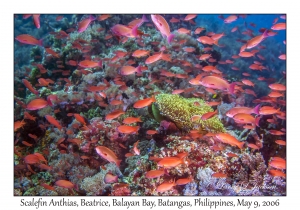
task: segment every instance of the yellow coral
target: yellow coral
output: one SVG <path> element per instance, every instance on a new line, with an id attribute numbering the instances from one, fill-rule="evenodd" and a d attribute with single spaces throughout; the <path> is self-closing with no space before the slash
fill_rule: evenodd
<path id="1" fill-rule="evenodd" d="M 220 132 L 225 132 L 223 125 L 219 119 L 215 116 L 209 119 L 204 121 L 200 119 L 196 121 L 192 122 L 191 117 L 195 115 L 202 115 L 208 112 L 212 112 L 214 110 L 206 104 L 204 100 L 197 98 L 190 98 L 186 99 L 178 95 L 168 94 L 159 94 L 155 96 L 156 100 L 154 104 L 159 111 L 161 115 L 170 120 L 174 122 L 177 126 L 179 128 L 184 131 L 188 131 L 193 129 L 197 129 L 202 132 L 211 132 L 215 133 Z M 198 102 L 201 106 L 197 106 L 193 103 Z"/>

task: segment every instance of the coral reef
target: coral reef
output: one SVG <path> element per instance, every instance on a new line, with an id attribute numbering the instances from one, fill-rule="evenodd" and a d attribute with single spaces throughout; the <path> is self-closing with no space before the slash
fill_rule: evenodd
<path id="1" fill-rule="evenodd" d="M 185 131 L 189 131 L 193 129 L 198 130 L 203 133 L 208 132 L 224 132 L 225 130 L 222 124 L 217 117 L 213 117 L 207 120 L 203 120 L 199 119 L 194 122 L 191 120 L 192 116 L 197 115 L 201 116 L 206 113 L 214 110 L 209 106 L 203 100 L 196 98 L 190 98 L 186 99 L 178 95 L 164 94 L 159 94 L 155 96 L 156 102 L 151 106 L 155 106 L 159 111 L 160 115 L 173 122 L 177 125 L 177 127 Z M 196 102 L 199 103 L 199 107 L 195 105 Z"/>

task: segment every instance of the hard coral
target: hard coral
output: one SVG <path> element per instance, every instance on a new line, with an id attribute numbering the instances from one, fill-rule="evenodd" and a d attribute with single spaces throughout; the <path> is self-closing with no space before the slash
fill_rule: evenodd
<path id="1" fill-rule="evenodd" d="M 217 117 L 215 116 L 205 121 L 200 119 L 196 121 L 192 122 L 191 117 L 195 115 L 202 115 L 208 112 L 212 112 L 214 110 L 206 104 L 204 100 L 197 98 L 184 98 L 178 95 L 166 94 L 159 94 L 155 96 L 156 102 L 151 106 L 155 106 L 155 107 L 163 117 L 174 122 L 178 128 L 184 131 L 188 131 L 194 129 L 198 129 L 202 132 L 214 132 L 212 133 L 221 132 L 225 132 L 223 125 Z M 199 106 L 193 105 L 197 101 L 201 105 Z M 153 117 L 157 118 L 156 116 Z"/>

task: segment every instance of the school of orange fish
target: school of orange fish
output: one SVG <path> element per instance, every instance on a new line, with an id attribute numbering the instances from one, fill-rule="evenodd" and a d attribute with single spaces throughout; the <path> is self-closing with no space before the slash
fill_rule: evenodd
<path id="1" fill-rule="evenodd" d="M 210 180 L 221 180 L 231 185 L 234 190 L 232 195 L 245 195 L 246 191 L 251 195 L 285 195 L 286 167 L 286 84 L 285 71 L 279 72 L 269 67 L 270 57 L 263 54 L 270 48 L 269 44 L 279 30 L 286 30 L 285 15 L 279 15 L 273 22 L 271 27 L 257 30 L 254 23 L 249 26 L 234 23 L 240 19 L 247 21 L 247 15 L 220 15 L 224 31 L 209 31 L 203 26 L 197 24 L 197 15 L 72 15 L 49 15 L 16 15 L 15 25 L 25 25 L 33 28 L 26 33 L 25 26 L 15 31 L 15 51 L 24 50 L 19 54 L 15 53 L 14 108 L 14 159 L 15 195 L 201 195 L 201 171 L 206 168 L 212 169 L 214 173 L 207 175 Z M 192 116 L 191 121 L 207 120 L 217 115 L 227 131 L 222 133 L 202 132 L 198 130 L 183 131 L 170 120 L 165 119 L 160 124 L 149 116 L 148 110 L 156 101 L 155 96 L 160 93 L 179 94 L 185 98 L 202 98 L 214 111 Z M 254 186 L 266 184 L 275 185 L 279 190 L 255 192 L 251 191 Z M 282 52 L 273 52 L 279 61 L 285 66 L 286 55 Z M 236 34 L 243 38 L 237 40 L 223 41 L 227 37 L 232 37 Z M 223 56 L 224 49 L 231 48 L 231 52 Z"/>

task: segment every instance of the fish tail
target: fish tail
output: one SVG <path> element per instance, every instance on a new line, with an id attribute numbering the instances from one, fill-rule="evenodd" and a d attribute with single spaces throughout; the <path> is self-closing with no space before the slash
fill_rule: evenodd
<path id="1" fill-rule="evenodd" d="M 257 115 L 259 116 L 256 116 L 255 121 L 255 126 L 260 127 L 259 124 L 260 118 L 261 120 L 261 116 Z"/>
<path id="2" fill-rule="evenodd" d="M 237 146 L 241 149 L 242 149 L 245 142 L 241 142 L 237 143 Z"/>
<path id="3" fill-rule="evenodd" d="M 117 167 L 120 167 L 120 164 L 122 160 L 117 160 L 116 163 Z"/>
<path id="4" fill-rule="evenodd" d="M 213 44 L 217 45 L 218 46 L 219 46 L 218 41 L 218 39 L 214 41 Z"/>
<path id="5" fill-rule="evenodd" d="M 103 68 L 103 63 L 101 59 L 98 63 L 98 66 L 102 68 Z"/>
<path id="6" fill-rule="evenodd" d="M 92 21 L 96 20 L 96 16 L 95 18 L 92 14 L 91 16 L 90 14 L 89 19 Z"/>
<path id="7" fill-rule="evenodd" d="M 269 37 L 267 28 L 262 35 L 264 39 L 265 38 Z"/>
<path id="8" fill-rule="evenodd" d="M 229 90 L 230 94 L 234 95 L 234 88 L 236 84 L 236 82 L 234 82 L 229 85 Z"/>
<path id="9" fill-rule="evenodd" d="M 260 104 L 259 104 L 254 108 L 253 108 L 252 112 L 258 115 L 259 113 Z"/>
<path id="10" fill-rule="evenodd" d="M 174 34 L 170 34 L 167 38 L 168 44 L 170 44 L 173 39 L 175 35 Z"/>
<path id="11" fill-rule="evenodd" d="M 38 40 L 38 45 L 43 47 L 43 39 L 39 39 L 41 40 Z"/>
<path id="12" fill-rule="evenodd" d="M 143 14 L 142 19 L 143 24 L 145 22 L 149 22 L 149 21 L 146 17 L 146 15 L 144 15 Z"/>
<path id="13" fill-rule="evenodd" d="M 137 37 L 138 33 L 137 28 L 138 30 L 138 27 L 140 26 L 136 25 L 132 28 L 132 33 L 134 37 Z"/>
<path id="14" fill-rule="evenodd" d="M 155 96 L 153 94 L 152 97 L 152 102 L 156 102 Z"/>
<path id="15" fill-rule="evenodd" d="M 140 74 L 141 73 L 142 73 L 140 64 L 136 69 L 136 72 Z"/>

